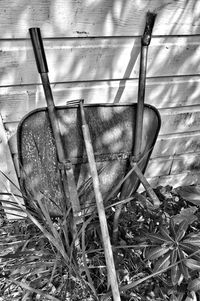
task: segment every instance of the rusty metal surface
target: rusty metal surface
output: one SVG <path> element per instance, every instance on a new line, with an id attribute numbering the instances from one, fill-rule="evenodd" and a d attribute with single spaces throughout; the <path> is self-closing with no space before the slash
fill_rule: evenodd
<path id="1" fill-rule="evenodd" d="M 86 116 L 90 131 L 100 182 L 101 191 L 104 199 L 108 196 L 111 191 L 124 176 L 129 166 L 129 156 L 132 154 L 135 136 L 135 126 L 136 104 L 123 105 L 103 104 L 96 105 L 85 105 Z M 62 192 L 54 139 L 52 133 L 46 108 L 42 108 L 31 112 L 20 122 L 18 129 L 18 146 L 19 160 L 21 172 L 21 189 L 27 196 L 34 195 L 39 191 L 44 195 L 44 200 L 54 214 L 59 214 L 58 206 L 60 207 L 64 200 Z M 82 209 L 86 208 L 91 212 L 93 204 L 95 204 L 87 157 L 85 150 L 81 127 L 80 114 L 78 106 L 71 107 L 57 107 L 57 114 L 59 118 L 60 128 L 64 143 L 66 158 L 70 159 L 72 163 Z M 160 118 L 156 109 L 148 105 L 145 105 L 143 126 L 142 149 L 142 154 L 144 158 L 140 165 L 141 169 L 144 170 L 156 139 L 160 126 Z M 132 178 L 132 183 L 137 190 L 138 183 L 137 179 L 133 173 Z"/>

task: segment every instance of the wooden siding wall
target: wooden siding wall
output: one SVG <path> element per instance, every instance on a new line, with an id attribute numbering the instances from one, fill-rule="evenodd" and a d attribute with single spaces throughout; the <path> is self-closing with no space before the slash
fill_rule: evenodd
<path id="1" fill-rule="evenodd" d="M 160 112 L 162 120 L 162 127 L 146 175 L 154 186 L 160 184 L 164 185 L 169 184 L 175 186 L 200 182 L 200 51 L 200 0 L 79 0 L 15 0 L 2 0 L 0 15 L 0 112 L 3 123 L 0 134 L 0 168 L 16 182 L 15 168 L 17 170 L 16 128 L 19 121 L 26 113 L 35 108 L 45 105 L 43 93 L 36 68 L 28 32 L 28 27 L 40 27 L 42 32 L 56 105 L 65 104 L 67 100 L 80 98 L 84 98 L 87 103 L 97 102 L 112 103 L 136 101 L 137 95 L 140 41 L 140 37 L 143 32 L 146 12 L 149 10 L 157 12 L 157 16 L 148 58 L 146 102 L 157 107 Z M 5 143 L 7 137 L 11 154 Z"/>

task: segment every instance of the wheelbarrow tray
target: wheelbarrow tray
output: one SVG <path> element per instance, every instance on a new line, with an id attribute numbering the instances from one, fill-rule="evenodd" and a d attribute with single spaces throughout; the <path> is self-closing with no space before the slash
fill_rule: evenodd
<path id="1" fill-rule="evenodd" d="M 48 207 L 51 214 L 55 216 L 62 215 L 61 204 L 64 200 L 55 143 L 48 115 L 47 108 L 41 108 L 32 111 L 25 116 L 19 124 L 17 132 L 18 150 L 20 173 L 20 186 L 25 199 L 26 205 L 31 207 L 31 203 L 39 190 L 43 196 L 43 200 Z M 135 126 L 137 103 L 129 104 L 88 104 L 84 105 L 85 112 L 91 135 L 92 142 L 100 183 L 100 187 L 104 200 L 108 197 L 114 188 L 126 174 L 130 166 L 130 158 L 133 152 L 135 136 Z M 92 183 L 82 132 L 79 106 L 68 106 L 56 107 L 56 111 L 59 122 L 66 158 L 72 162 L 81 208 L 85 214 L 91 213 L 96 208 Z M 144 172 L 157 137 L 160 127 L 160 117 L 157 109 L 152 106 L 145 104 L 144 109 L 143 128 L 141 154 L 142 158 L 139 163 L 139 168 Z M 132 172 L 131 179 L 135 192 L 138 187 L 139 182 L 135 174 Z M 120 188 L 113 196 L 114 197 L 120 192 Z M 127 190 L 127 197 L 130 192 Z"/>

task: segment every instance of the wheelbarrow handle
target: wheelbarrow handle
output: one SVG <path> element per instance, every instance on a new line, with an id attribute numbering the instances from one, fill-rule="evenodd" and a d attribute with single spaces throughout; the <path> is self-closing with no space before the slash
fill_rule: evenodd
<path id="1" fill-rule="evenodd" d="M 39 74 L 40 73 L 48 73 L 48 67 L 47 63 L 44 49 L 41 35 L 40 28 L 34 27 L 36 28 L 29 28 L 29 31 L 32 43 L 35 56 L 37 66 Z"/>
<path id="2" fill-rule="evenodd" d="M 142 46 L 149 46 L 151 39 L 152 32 L 156 16 L 156 14 L 148 11 L 146 17 L 146 24 L 144 32 L 141 40 Z"/>

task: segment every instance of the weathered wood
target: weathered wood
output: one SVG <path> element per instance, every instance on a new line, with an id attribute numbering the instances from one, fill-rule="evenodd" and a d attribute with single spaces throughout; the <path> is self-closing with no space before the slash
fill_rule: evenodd
<path id="1" fill-rule="evenodd" d="M 169 34 L 173 35 L 182 34 L 196 34 L 200 33 L 199 10 L 199 1 L 195 0 L 185 1 L 187 0 L 156 0 L 152 1 L 148 0 L 134 1 L 115 1 L 111 0 L 93 1 L 78 1 L 74 0 L 68 1 L 63 0 L 47 1 L 31 1 L 25 0 L 14 3 L 12 0 L 1 0 L 0 34 L 1 38 L 23 38 L 27 37 L 27 27 L 41 27 L 45 36 L 52 37 L 75 36 L 79 37 L 84 36 L 105 36 L 138 35 L 142 33 L 144 26 L 146 12 L 149 10 L 157 12 L 159 16 L 156 21 L 154 33 L 158 35 L 163 34 Z"/>
<path id="2" fill-rule="evenodd" d="M 174 188 L 179 186 L 200 184 L 200 173 L 198 172 L 193 172 L 195 173 L 189 172 L 184 172 L 176 175 L 170 175 L 152 178 L 147 179 L 152 186 L 152 187 L 156 187 L 159 185 L 164 185 L 162 186 L 170 185 Z M 139 190 L 140 191 L 145 190 L 140 187 Z"/>
<path id="3" fill-rule="evenodd" d="M 146 169 L 145 176 L 148 178 L 159 177 L 157 176 L 176 175 L 181 174 L 185 172 L 195 173 L 200 171 L 200 153 L 186 153 L 188 154 L 174 155 L 165 157 L 155 158 L 150 159 L 147 170 Z"/>
<path id="4" fill-rule="evenodd" d="M 12 201 L 13 203 L 13 198 L 12 196 L 8 196 L 7 193 L 11 193 L 19 195 L 21 195 L 20 191 L 13 186 L 11 182 L 11 181 L 18 187 L 19 187 L 15 169 L 10 151 L 8 144 L 6 132 L 3 123 L 2 119 L 0 114 L 0 171 L 4 173 L 10 180 L 10 181 L 6 178 L 4 177 L 2 173 L 0 173 L 0 193 L 1 191 L 0 199 L 2 202 L 2 205 L 6 213 L 7 218 L 9 219 L 13 219 L 17 218 L 17 216 L 13 214 L 18 214 L 18 213 L 11 205 L 7 204 L 6 205 L 3 201 Z M 19 200 L 21 200 L 22 201 L 20 197 Z"/>
<path id="5" fill-rule="evenodd" d="M 175 156 L 172 163 L 171 172 L 169 173 L 173 174 L 171 175 L 181 173 L 186 171 L 191 172 L 199 172 L 200 170 L 200 153 L 193 153 L 191 154 L 184 154 L 180 156 Z"/>
<path id="6" fill-rule="evenodd" d="M 78 82 L 66 83 L 59 83 L 52 85 L 54 97 L 56 105 L 65 105 L 68 100 L 77 99 L 84 99 L 86 103 L 113 103 L 136 102 L 137 98 L 138 80 L 134 78 L 133 80 L 99 81 Z M 183 76 L 184 77 L 172 78 L 174 77 L 155 78 L 147 79 L 146 92 L 146 102 L 158 108 L 165 108 L 198 105 L 200 97 L 200 79 L 196 76 L 191 77 Z M 9 122 L 18 121 L 27 113 L 34 108 L 38 108 L 46 105 L 45 103 L 44 94 L 41 85 L 31 85 L 29 86 L 16 86 L 0 89 L 0 102 L 2 118 L 5 123 Z"/>
<path id="7" fill-rule="evenodd" d="M 36 96 L 34 92 L 30 91 L 30 92 L 25 91 L 21 93 L 1 94 L 0 95 L 0 101 L 1 115 L 4 122 L 10 121 L 15 122 L 21 120 L 22 117 L 30 111 L 35 108 L 35 106 Z"/>
<path id="8" fill-rule="evenodd" d="M 62 82 L 104 80 L 115 80 L 133 78 L 138 78 L 139 68 L 139 60 L 140 38 L 119 38 L 113 37 L 109 39 L 104 38 L 76 39 L 63 39 L 45 40 L 44 44 L 49 64 L 49 68 L 50 82 Z M 182 75 L 199 75 L 200 71 L 200 58 L 198 54 L 199 46 L 199 36 L 186 36 L 184 37 L 176 37 L 154 38 L 152 39 L 148 57 L 147 77 L 179 76 Z M 0 77 L 2 86 L 40 83 L 39 80 L 31 47 L 30 41 L 18 40 L 11 41 L 1 41 L 0 46 L 2 51 L 0 53 Z"/>
<path id="9" fill-rule="evenodd" d="M 166 109 L 164 109 L 160 110 L 161 114 L 162 124 L 160 134 L 167 134 L 180 133 L 194 131 L 198 131 L 200 127 L 200 107 L 198 106 L 192 106 L 190 107 Z"/>
<path id="10" fill-rule="evenodd" d="M 195 132 L 182 133 L 167 135 L 160 135 L 158 138 L 151 156 L 152 158 L 155 157 L 172 156 L 170 155 L 186 154 L 196 152 L 200 152 L 200 135 L 199 130 Z"/>
<path id="11" fill-rule="evenodd" d="M 200 106 L 190 106 L 186 107 L 181 107 L 169 109 L 160 109 L 161 117 L 162 121 L 161 126 L 160 135 L 169 134 L 173 134 L 189 132 L 199 131 L 200 124 L 199 119 L 200 121 Z M 11 130 L 11 137 L 13 132 L 15 132 L 17 125 L 18 124 L 12 123 L 5 123 L 6 129 L 7 127 L 10 132 Z M 12 129 L 10 128 L 15 127 Z"/>

